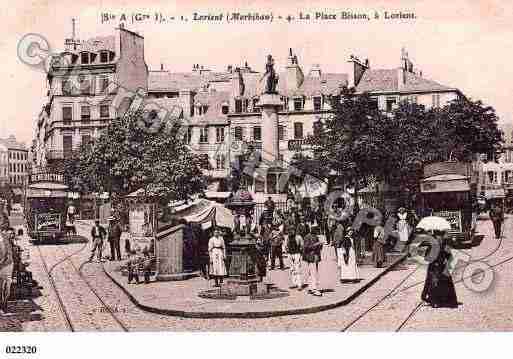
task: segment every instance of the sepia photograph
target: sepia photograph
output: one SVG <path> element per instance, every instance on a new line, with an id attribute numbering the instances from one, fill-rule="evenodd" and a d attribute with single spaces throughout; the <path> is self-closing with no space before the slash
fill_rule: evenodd
<path id="1" fill-rule="evenodd" d="M 242 332 L 389 333 L 508 332 L 513 330 L 513 255 L 513 107 L 512 103 L 513 5 L 498 1 L 263 1 L 96 1 L 33 0 L 2 5 L 2 96 L 4 113 L 0 122 L 0 331 L 5 333 L 136 332 Z M 38 357 L 41 347 L 20 336 L 0 348 L 6 356 Z"/>

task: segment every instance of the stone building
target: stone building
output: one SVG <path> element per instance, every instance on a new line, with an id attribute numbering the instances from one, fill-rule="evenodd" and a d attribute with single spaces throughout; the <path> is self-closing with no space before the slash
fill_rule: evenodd
<path id="1" fill-rule="evenodd" d="M 103 37 L 97 37 L 84 41 L 76 40 L 74 30 L 72 38 L 65 40 L 65 50 L 53 60 L 47 77 L 48 97 L 37 118 L 34 149 L 36 167 L 41 169 L 59 162 L 68 157 L 82 144 L 88 143 L 93 137 L 97 137 L 99 133 L 118 113 L 123 104 L 112 104 L 114 98 L 123 98 L 123 93 L 135 92 L 139 89 L 146 89 L 148 72 L 144 57 L 144 38 L 138 34 L 120 26 L 114 35 Z"/>
<path id="2" fill-rule="evenodd" d="M 29 152 L 23 143 L 18 142 L 15 136 L 12 135 L 7 138 L 3 139 L 0 138 L 0 143 L 4 145 L 8 150 L 8 183 L 13 187 L 17 187 L 21 188 L 25 186 L 27 176 L 30 170 L 29 159 Z"/>
<path id="3" fill-rule="evenodd" d="M 2 187 L 6 186 L 9 182 L 9 155 L 8 148 L 0 142 L 0 187 Z"/>
<path id="4" fill-rule="evenodd" d="M 513 199 L 513 125 L 503 125 L 502 129 L 505 135 L 505 140 L 504 153 L 495 161 L 492 159 L 482 165 L 483 177 L 482 175 L 483 181 L 480 189 L 482 194 L 489 199 L 509 197 Z"/>

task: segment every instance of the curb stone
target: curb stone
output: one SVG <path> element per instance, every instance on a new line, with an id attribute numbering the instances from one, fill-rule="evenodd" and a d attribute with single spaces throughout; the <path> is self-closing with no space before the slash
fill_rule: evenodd
<path id="1" fill-rule="evenodd" d="M 115 278 L 107 271 L 104 264 L 102 262 L 102 268 L 104 272 L 129 298 L 136 306 L 142 310 L 162 315 L 174 316 L 178 317 L 189 318 L 218 319 L 223 318 L 244 318 L 248 319 L 257 318 L 266 318 L 293 315 L 310 314 L 324 311 L 347 305 L 368 289 L 382 277 L 406 259 L 408 255 L 404 255 L 395 261 L 383 271 L 363 286 L 346 298 L 337 302 L 310 307 L 296 308 L 288 310 L 267 311 L 247 312 L 193 312 L 180 310 L 166 309 L 147 305 L 142 303 L 135 297 Z"/>

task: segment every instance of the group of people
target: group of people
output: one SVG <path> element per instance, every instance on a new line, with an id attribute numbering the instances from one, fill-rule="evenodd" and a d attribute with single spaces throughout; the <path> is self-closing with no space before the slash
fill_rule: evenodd
<path id="1" fill-rule="evenodd" d="M 363 251 L 359 246 L 361 234 L 353 229 L 351 215 L 338 212 L 334 216 L 326 217 L 320 207 L 314 210 L 308 207 L 303 208 L 294 206 L 289 210 L 283 211 L 275 208 L 273 201 L 269 198 L 265 204 L 265 209 L 258 221 L 258 225 L 252 226 L 252 220 L 250 215 L 236 215 L 234 239 L 243 236 L 252 236 L 255 243 L 254 259 L 257 269 L 257 274 L 262 282 L 268 269 L 273 270 L 278 266 L 280 270 L 285 270 L 284 253 L 288 253 L 290 276 L 290 288 L 302 291 L 307 283 L 309 293 L 316 296 L 321 296 L 322 292 L 319 283 L 319 267 L 322 260 L 322 252 L 323 244 L 320 239 L 321 234 L 326 236 L 326 244 L 334 247 L 337 264 L 339 271 L 338 278 L 341 283 L 352 283 L 360 281 L 358 266 L 360 262 L 359 252 Z M 223 279 L 227 274 L 227 245 L 220 229 L 216 229 L 209 241 L 208 249 L 210 266 L 209 274 L 215 281 L 215 286 L 220 286 Z M 385 249 L 386 241 L 385 230 L 381 224 L 373 228 L 373 243 L 372 248 L 374 264 L 378 267 L 382 267 L 386 263 Z M 312 215 L 312 213 L 323 213 L 318 215 Z"/>
<path id="2" fill-rule="evenodd" d="M 105 240 L 108 239 L 110 250 L 110 261 L 120 261 L 122 258 L 120 245 L 121 241 L 124 241 L 125 249 L 125 254 L 128 256 L 132 254 L 131 246 L 131 241 L 127 226 L 124 229 L 115 217 L 112 216 L 108 218 L 109 223 L 107 231 L 101 224 L 99 220 L 96 220 L 94 225 L 91 230 L 92 246 L 91 254 L 89 260 L 92 261 L 96 253 L 98 261 L 103 261 L 103 249 Z"/>

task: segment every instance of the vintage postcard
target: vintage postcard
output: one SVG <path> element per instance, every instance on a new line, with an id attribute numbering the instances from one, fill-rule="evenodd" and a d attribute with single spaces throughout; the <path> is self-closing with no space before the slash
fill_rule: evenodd
<path id="1" fill-rule="evenodd" d="M 398 332 L 513 331 L 512 259 L 513 193 L 512 93 L 513 5 L 498 1 L 236 1 L 50 1 L 36 0 L 2 4 L 3 112 L 0 126 L 0 330 L 5 332 Z M 16 338 L 0 348 L 5 357 L 37 357 L 40 346 Z"/>

